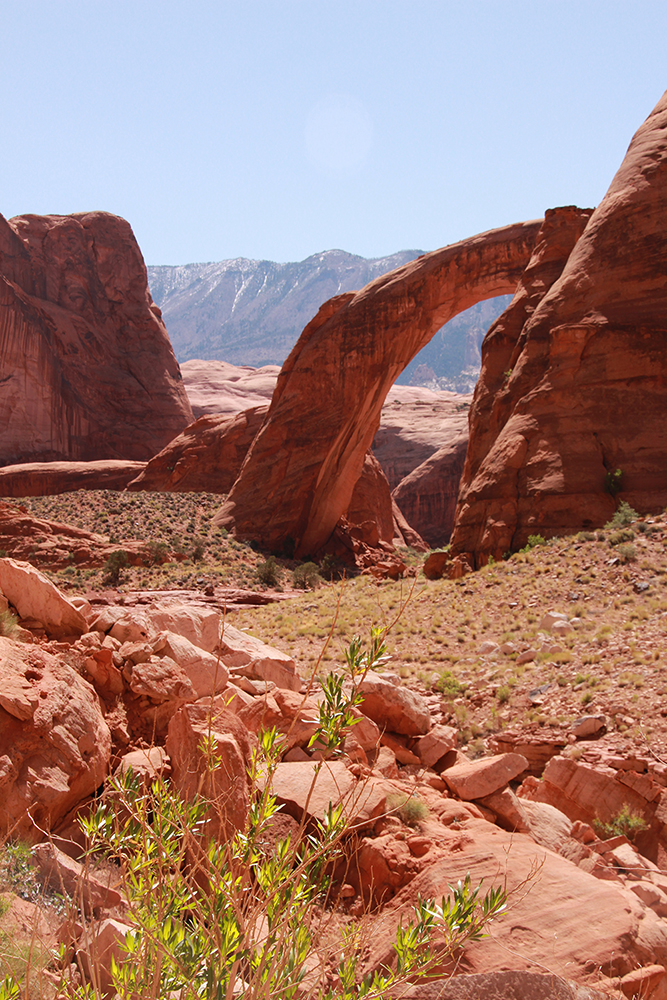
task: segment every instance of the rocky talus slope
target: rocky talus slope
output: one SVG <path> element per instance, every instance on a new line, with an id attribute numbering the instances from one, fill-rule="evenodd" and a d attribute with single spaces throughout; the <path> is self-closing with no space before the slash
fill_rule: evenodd
<path id="1" fill-rule="evenodd" d="M 471 414 L 471 436 L 451 546 L 460 570 L 522 545 L 531 533 L 553 534 L 602 525 L 612 514 L 615 502 L 607 487 L 620 486 L 620 495 L 639 511 L 658 511 L 667 503 L 667 483 L 664 472 L 666 403 L 664 390 L 667 325 L 667 291 L 664 262 L 667 257 L 667 93 L 632 139 L 626 156 L 609 189 L 569 253 L 567 242 L 577 235 L 578 219 L 548 218 L 514 302 L 492 327 L 483 347 L 482 371 Z M 558 258 L 565 263 L 560 276 L 553 280 Z M 621 483 L 612 480 L 618 469 Z"/>
<path id="2" fill-rule="evenodd" d="M 0 811 L 3 825 L 33 844 L 37 879 L 80 891 L 83 842 L 72 812 L 96 808 L 95 792 L 110 774 L 131 766 L 149 779 L 162 778 L 186 795 L 205 765 L 198 747 L 205 733 L 213 733 L 220 759 L 215 788 L 226 808 L 216 836 L 224 838 L 243 826 L 250 802 L 245 767 L 258 731 L 269 724 L 286 735 L 272 789 L 282 807 L 280 832 L 296 834 L 301 820 L 322 818 L 330 803 L 339 803 L 357 830 L 333 876 L 341 920 L 365 917 L 371 931 L 363 958 L 364 969 L 379 968 L 390 959 L 394 930 L 419 897 L 437 896 L 470 872 L 474 884 L 505 885 L 510 893 L 510 909 L 491 924 L 491 937 L 465 946 L 449 983 L 438 983 L 439 995 L 455 1000 L 532 1000 L 667 997 L 667 765 L 662 763 L 663 739 L 643 749 L 619 716 L 587 704 L 583 713 L 550 728 L 511 727 L 491 733 L 482 757 L 475 753 L 452 712 L 455 699 L 384 667 L 361 682 L 361 719 L 346 738 L 343 757 L 327 760 L 311 744 L 322 696 L 303 662 L 236 627 L 201 595 L 145 594 L 141 604 L 65 596 L 28 563 L 0 558 L 0 603 L 17 613 L 22 624 L 14 636 L 0 638 Z M 529 658 L 493 631 L 499 624 L 488 620 L 481 633 L 475 602 L 467 598 L 481 665 L 496 676 L 504 665 L 549 668 L 535 643 L 572 650 L 591 641 L 585 602 L 608 592 L 609 583 L 580 584 L 580 614 L 541 607 Z M 117 939 L 133 925 L 123 883 L 105 870 L 88 872 L 80 905 L 89 908 L 85 935 L 70 921 L 67 946 L 86 977 L 91 940 L 99 940 L 99 971 L 108 976 L 108 935 L 115 926 Z M 515 587 L 514 617 L 523 619 L 532 606 L 518 584 L 547 559 L 525 565 L 531 554 L 479 574 L 480 596 L 498 573 Z M 636 586 L 636 604 L 661 615 L 641 567 L 627 581 L 616 564 L 618 595 Z M 655 522 L 644 541 L 657 552 L 664 523 Z M 424 586 L 459 594 L 468 584 L 441 581 Z M 580 542 L 581 552 L 604 553 L 606 542 Z M 556 568 L 566 569 L 565 554 L 546 547 Z M 470 686 L 463 699 L 472 706 L 484 687 Z M 529 693 L 536 705 L 549 699 L 548 687 Z M 413 990 L 412 997 L 431 997 L 428 986 Z M 39 906 L 23 913 L 39 924 Z M 638 618 L 642 631 L 651 632 L 652 620 Z M 5 892 L 9 909 L 24 902 Z M 601 633 L 601 653 L 614 633 Z"/>
<path id="3" fill-rule="evenodd" d="M 159 309 L 153 304 L 148 289 L 145 265 L 128 222 L 102 211 L 68 216 L 23 216 L 7 221 L 0 216 L 0 464 L 56 460 L 147 460 L 192 420 L 192 413 Z"/>

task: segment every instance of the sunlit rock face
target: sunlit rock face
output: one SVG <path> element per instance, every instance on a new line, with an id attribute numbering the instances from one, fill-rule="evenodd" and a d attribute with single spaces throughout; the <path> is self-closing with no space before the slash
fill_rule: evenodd
<path id="1" fill-rule="evenodd" d="M 100 211 L 69 216 L 20 216 L 8 221 L 0 215 L 0 465 L 26 461 L 120 459 L 147 460 L 192 421 L 192 413 L 159 309 L 153 304 L 148 290 L 145 265 L 130 226 L 122 219 Z"/>
<path id="2" fill-rule="evenodd" d="M 660 509 L 667 503 L 665 464 L 667 345 L 667 93 L 633 138 L 624 160 L 600 206 L 590 215 L 571 209 L 548 214 L 529 265 L 511 305 L 490 330 L 483 346 L 482 370 L 470 416 L 470 439 L 452 540 L 452 553 L 473 568 L 524 544 L 530 534 L 560 534 L 605 523 L 615 510 L 615 500 L 605 487 L 617 469 L 622 471 L 620 497 L 642 512 Z"/>

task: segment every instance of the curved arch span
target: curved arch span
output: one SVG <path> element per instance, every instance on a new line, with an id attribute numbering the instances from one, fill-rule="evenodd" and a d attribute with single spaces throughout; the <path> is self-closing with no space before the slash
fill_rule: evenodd
<path id="1" fill-rule="evenodd" d="M 291 538 L 297 557 L 313 553 L 325 544 L 347 506 L 378 426 L 385 397 L 398 376 L 445 322 L 481 300 L 513 292 L 531 255 L 542 219 L 492 230 L 425 255 L 373 281 L 358 292 L 338 296 L 326 302 L 305 329 L 280 372 L 270 408 L 225 504 L 215 516 L 214 522 L 275 552 Z"/>

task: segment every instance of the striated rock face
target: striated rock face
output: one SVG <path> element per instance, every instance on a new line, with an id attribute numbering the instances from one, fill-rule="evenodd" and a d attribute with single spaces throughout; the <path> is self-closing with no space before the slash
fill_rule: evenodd
<path id="1" fill-rule="evenodd" d="M 477 566 L 525 543 L 528 534 L 554 535 L 603 524 L 614 511 L 614 500 L 605 490 L 606 474 L 622 469 L 622 498 L 641 511 L 656 510 L 667 503 L 667 480 L 664 469 L 667 404 L 664 391 L 667 362 L 664 349 L 667 332 L 667 288 L 664 263 L 667 258 L 667 93 L 634 137 L 623 162 L 599 208 L 589 218 L 571 209 L 548 214 L 533 257 L 511 306 L 490 331 L 484 344 L 482 373 L 471 414 L 471 436 L 451 548 L 461 564 Z M 577 243 L 578 231 L 586 221 L 586 228 Z"/>
<path id="2" fill-rule="evenodd" d="M 268 404 L 272 396 L 280 369 L 278 365 L 268 365 L 258 368 L 247 366 L 236 366 L 220 360 L 190 360 L 182 364 L 181 369 L 184 384 L 195 418 L 208 414 L 231 416 L 246 409 Z"/>
<path id="3" fill-rule="evenodd" d="M 315 551 L 326 542 L 349 503 L 367 452 L 379 425 L 382 403 L 398 374 L 444 322 L 477 301 L 514 290 L 531 253 L 541 223 L 530 222 L 495 230 L 431 253 L 372 282 L 361 291 L 338 296 L 325 303 L 307 327 L 281 370 L 268 414 L 229 497 L 215 521 L 235 530 L 236 534 L 277 550 L 291 537 L 297 555 Z"/>
<path id="4" fill-rule="evenodd" d="M 131 480 L 143 471 L 146 463 L 117 460 L 101 460 L 90 462 L 55 462 L 18 464 L 0 468 L 0 497 L 17 498 L 21 497 L 55 495 L 82 489 L 99 490 L 123 490 Z"/>
<path id="5" fill-rule="evenodd" d="M 448 543 L 453 528 L 460 481 L 464 466 L 468 443 L 467 427 L 403 479 L 392 494 L 408 522 L 433 549 Z"/>
<path id="6" fill-rule="evenodd" d="M 409 474 L 438 451 L 463 434 L 467 439 L 468 427 L 468 410 L 473 396 L 444 391 L 435 392 L 425 388 L 394 385 L 389 392 L 382 410 L 380 426 L 373 440 L 373 452 L 383 468 L 392 490 Z"/>
<path id="7" fill-rule="evenodd" d="M 23 216 L 7 221 L 0 215 L 0 465 L 27 461 L 121 459 L 144 460 L 152 456 L 192 420 L 192 413 L 160 313 L 149 296 L 144 262 L 128 222 L 106 213 L 96 212 L 65 216 Z"/>

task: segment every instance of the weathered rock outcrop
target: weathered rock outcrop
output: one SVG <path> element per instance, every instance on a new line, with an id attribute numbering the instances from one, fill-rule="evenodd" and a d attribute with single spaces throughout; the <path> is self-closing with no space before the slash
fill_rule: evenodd
<path id="1" fill-rule="evenodd" d="M 257 406 L 232 416 L 206 415 L 199 417 L 152 459 L 141 473 L 129 484 L 128 489 L 133 491 L 154 490 L 164 491 L 228 493 L 237 477 L 249 448 L 264 420 L 268 406 Z"/>
<path id="2" fill-rule="evenodd" d="M 605 490 L 606 475 L 622 469 L 622 498 L 642 512 L 663 507 L 667 501 L 665 469 L 666 378 L 667 290 L 664 262 L 667 257 L 667 93 L 633 138 L 624 160 L 600 206 L 594 212 L 575 246 L 579 221 L 563 212 L 548 215 L 530 264 L 512 305 L 489 332 L 483 348 L 483 367 L 471 415 L 471 437 L 452 540 L 452 552 L 474 567 L 523 544 L 529 534 L 554 535 L 603 524 L 614 511 L 614 500 Z M 568 258 L 558 278 L 558 266 Z"/>
<path id="3" fill-rule="evenodd" d="M 224 415 L 228 417 L 247 409 L 268 404 L 272 396 L 280 369 L 279 365 L 268 365 L 258 368 L 247 366 L 236 366 L 220 360 L 191 360 L 183 363 L 181 367 L 183 382 L 195 418 L 207 415 Z"/>
<path id="4" fill-rule="evenodd" d="M 269 548 L 279 548 L 291 537 L 298 555 L 315 551 L 325 543 L 348 505 L 379 422 L 382 404 L 396 377 L 443 323 L 477 301 L 514 290 L 531 253 L 541 222 L 530 222 L 495 230 L 426 255 L 378 279 L 359 292 L 340 295 L 326 302 L 305 330 L 280 373 L 269 412 L 228 499 L 216 518 L 216 523 L 233 528 L 238 536 L 252 539 Z"/>
<path id="5" fill-rule="evenodd" d="M 0 217 L 0 464 L 41 460 L 149 459 L 191 421 L 192 413 L 161 316 L 148 291 L 145 265 L 128 222 L 102 211 L 65 216 L 20 216 L 8 221 Z"/>
<path id="6" fill-rule="evenodd" d="M 448 543 L 453 528 L 460 481 L 464 466 L 468 443 L 467 426 L 444 447 L 440 449 L 403 479 L 394 490 L 392 495 L 408 522 L 433 549 Z"/>
<path id="7" fill-rule="evenodd" d="M 0 468 L 0 496 L 17 498 L 21 497 L 54 495 L 83 489 L 98 490 L 123 490 L 129 482 L 143 471 L 146 463 L 118 460 L 102 460 L 87 462 L 61 462 L 27 463 L 12 465 Z"/>

